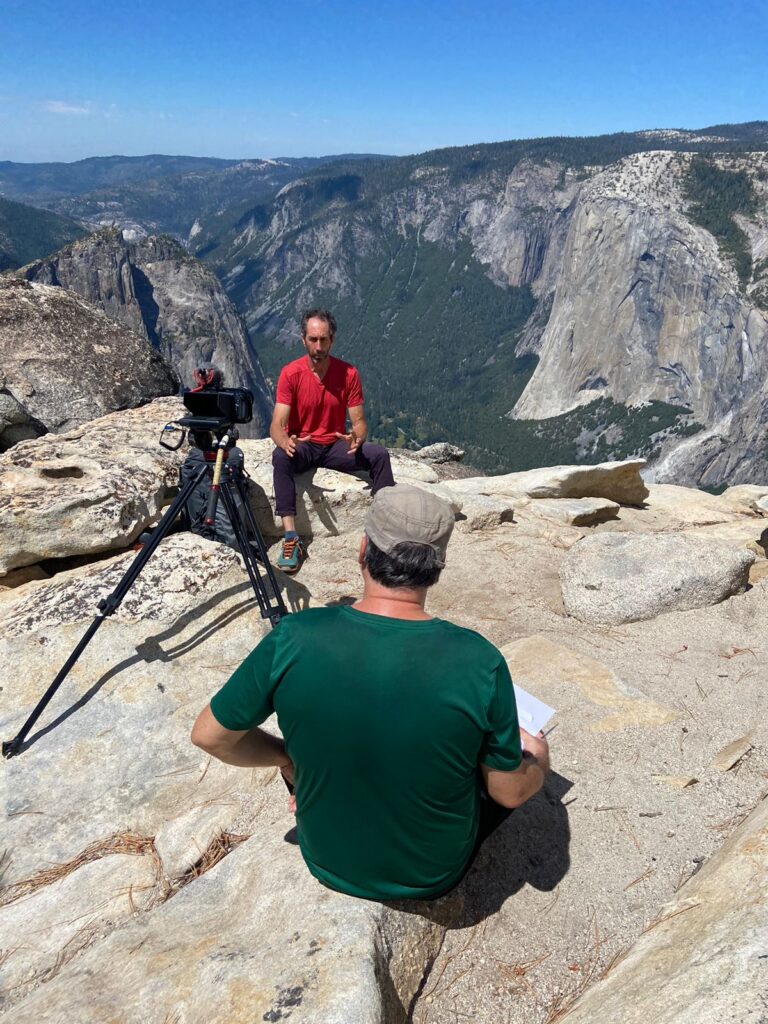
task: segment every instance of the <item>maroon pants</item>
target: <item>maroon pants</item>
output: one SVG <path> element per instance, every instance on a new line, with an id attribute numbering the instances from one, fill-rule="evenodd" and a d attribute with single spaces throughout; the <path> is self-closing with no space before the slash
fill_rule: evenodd
<path id="1" fill-rule="evenodd" d="M 332 444 L 324 445 L 307 442 L 298 443 L 295 452 L 291 458 L 280 448 L 275 449 L 272 456 L 274 489 L 277 516 L 296 516 L 296 501 L 295 476 L 312 468 L 324 468 L 349 473 L 364 470 L 370 473 L 372 480 L 372 490 L 374 494 L 381 488 L 395 485 L 387 448 L 371 443 L 363 443 L 354 453 L 350 453 L 348 444 L 343 438 Z"/>

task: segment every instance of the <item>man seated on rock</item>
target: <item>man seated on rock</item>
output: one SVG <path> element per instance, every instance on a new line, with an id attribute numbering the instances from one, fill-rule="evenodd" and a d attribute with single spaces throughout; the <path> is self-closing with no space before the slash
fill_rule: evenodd
<path id="1" fill-rule="evenodd" d="M 310 309 L 301 318 L 301 334 L 306 354 L 286 365 L 279 375 L 270 435 L 276 446 L 273 456 L 273 476 L 277 515 L 281 517 L 285 534 L 277 564 L 285 573 L 295 574 L 306 556 L 304 544 L 296 531 L 296 497 L 295 476 L 316 466 L 351 473 L 364 469 L 371 474 L 373 493 L 394 483 L 389 455 L 385 448 L 366 442 L 367 426 L 364 413 L 363 394 L 358 371 L 351 365 L 330 355 L 335 339 L 337 326 L 333 315 L 325 309 Z M 351 422 L 350 431 L 346 430 L 347 412 Z"/>
<path id="2" fill-rule="evenodd" d="M 379 491 L 369 511 L 359 552 L 364 596 L 353 605 L 311 609 L 285 617 L 241 665 L 198 718 L 191 741 L 225 763 L 242 766 L 279 766 L 287 782 L 295 784 L 297 830 L 301 851 L 311 873 L 326 887 L 367 899 L 433 899 L 452 889 L 467 871 L 481 843 L 506 816 L 540 789 L 549 766 L 547 740 L 519 729 L 513 688 L 504 656 L 480 634 L 431 616 L 424 610 L 428 590 L 440 577 L 454 518 L 450 507 L 434 495 L 403 483 Z M 279 739 L 257 728 L 274 711 L 285 740 Z"/>

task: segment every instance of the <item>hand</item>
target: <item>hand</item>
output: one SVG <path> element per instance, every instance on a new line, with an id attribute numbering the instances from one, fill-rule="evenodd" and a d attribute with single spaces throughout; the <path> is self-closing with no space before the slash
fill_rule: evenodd
<path id="1" fill-rule="evenodd" d="M 336 432 L 336 438 L 346 440 L 349 447 L 349 452 L 353 453 L 357 451 L 363 443 L 365 439 L 364 436 L 358 436 L 355 432 L 354 426 L 348 434 Z"/>
<path id="2" fill-rule="evenodd" d="M 520 732 L 524 752 L 529 753 L 538 760 L 546 771 L 549 766 L 549 744 L 541 731 L 536 735 L 531 734 L 521 727 Z"/>
<path id="3" fill-rule="evenodd" d="M 293 457 L 296 451 L 297 444 L 311 440 L 311 435 L 306 435 L 302 437 L 298 437 L 294 434 L 292 435 L 288 435 L 286 440 L 282 447 L 285 452 L 289 457 Z"/>

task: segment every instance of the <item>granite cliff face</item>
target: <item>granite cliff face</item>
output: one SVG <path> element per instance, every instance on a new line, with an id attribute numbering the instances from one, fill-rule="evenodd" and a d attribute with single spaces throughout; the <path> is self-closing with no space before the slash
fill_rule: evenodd
<path id="1" fill-rule="evenodd" d="M 691 159 L 689 154 L 650 153 L 633 156 L 595 176 L 580 193 L 569 229 L 548 324 L 535 350 L 540 361 L 514 411 L 514 417 L 539 419 L 558 415 L 603 396 L 633 406 L 653 399 L 688 408 L 709 430 L 685 443 L 685 455 L 662 457 L 655 477 L 683 482 L 744 482 L 766 469 L 764 446 L 759 443 L 766 426 L 764 384 L 768 367 L 768 314 L 753 301 L 761 281 L 743 293 L 732 263 L 719 251 L 716 238 L 690 220 L 681 185 Z M 761 203 L 755 220 L 741 222 L 748 231 L 757 268 L 768 250 L 768 162 L 764 153 L 735 161 L 737 170 L 749 172 Z"/>
<path id="2" fill-rule="evenodd" d="M 524 160 L 508 176 L 495 172 L 464 183 L 454 183 L 446 166 L 417 167 L 402 186 L 372 199 L 362 209 L 357 206 L 365 198 L 362 179 L 350 174 L 327 180 L 321 189 L 304 179 L 285 185 L 266 212 L 263 208 L 241 221 L 218 258 L 228 290 L 236 294 L 250 326 L 257 330 L 293 316 L 296 309 L 318 293 L 333 291 L 339 298 L 352 297 L 363 304 L 367 297 L 358 273 L 361 260 L 389 256 L 389 240 L 415 237 L 419 243 L 432 243 L 447 248 L 468 240 L 476 259 L 484 265 L 493 282 L 503 287 L 532 286 L 540 294 L 554 287 L 573 202 L 583 184 L 576 174 L 553 162 L 538 167 Z"/>
<path id="3" fill-rule="evenodd" d="M 226 386 L 249 387 L 255 395 L 253 422 L 243 428 L 247 436 L 262 436 L 266 431 L 272 405 L 258 360 L 251 347 L 242 321 L 213 274 L 167 236 L 147 237 L 136 242 L 126 242 L 119 230 L 108 228 L 59 251 L 47 259 L 30 264 L 18 272 L 24 279 L 63 287 L 102 307 L 109 317 L 145 337 L 175 369 L 183 383 L 190 385 L 195 366 L 214 363 L 222 370 Z"/>
<path id="4" fill-rule="evenodd" d="M 141 405 L 157 397 L 176 393 L 179 383 L 168 365 L 142 336 L 109 319 L 100 309 L 61 289 L 7 277 L 0 279 L 0 358 L 3 364 L 0 379 L 0 450 L 43 433 L 67 430 L 109 412 Z"/>

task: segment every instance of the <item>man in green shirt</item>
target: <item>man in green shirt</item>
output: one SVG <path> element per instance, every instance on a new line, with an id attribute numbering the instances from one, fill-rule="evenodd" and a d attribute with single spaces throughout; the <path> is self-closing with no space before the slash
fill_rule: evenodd
<path id="1" fill-rule="evenodd" d="M 289 784 L 295 781 L 297 826 L 301 850 L 310 872 L 332 889 L 367 899 L 434 898 L 450 890 L 465 873 L 481 841 L 504 816 L 539 790 L 549 767 L 547 741 L 519 730 L 511 678 L 502 654 L 479 634 L 430 616 L 425 610 L 427 592 L 440 576 L 454 519 L 450 506 L 425 490 L 402 484 L 380 490 L 371 505 L 359 551 L 364 596 L 352 606 L 312 609 L 284 618 L 242 664 L 197 719 L 191 741 L 223 761 L 240 766 L 279 766 Z M 257 727 L 275 711 L 284 741 Z"/>

